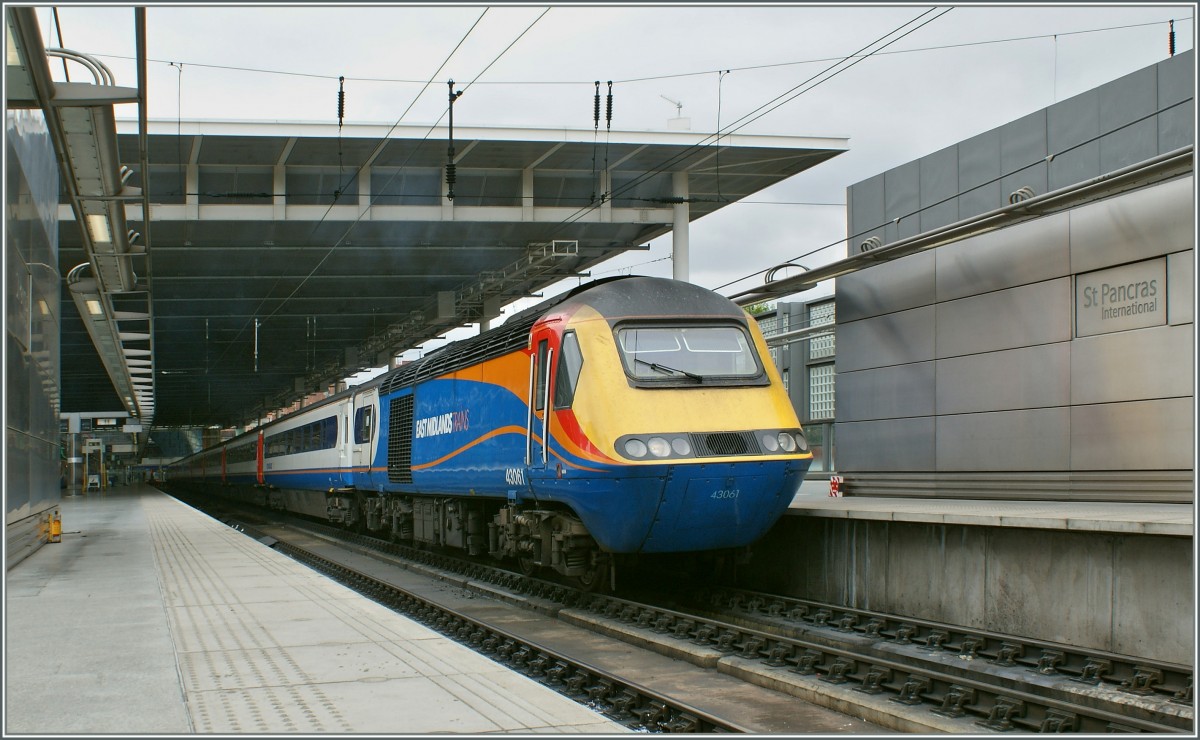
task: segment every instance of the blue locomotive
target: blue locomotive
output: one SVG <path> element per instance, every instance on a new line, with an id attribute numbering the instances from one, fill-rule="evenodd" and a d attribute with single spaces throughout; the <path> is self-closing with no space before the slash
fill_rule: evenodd
<path id="1" fill-rule="evenodd" d="M 403 541 L 516 559 L 526 571 L 547 567 L 588 587 L 604 579 L 616 556 L 720 550 L 747 546 L 763 536 L 787 509 L 813 458 L 756 322 L 728 299 L 695 285 L 667 279 L 631 276 L 593 282 L 513 316 L 503 326 L 443 347 L 412 363 L 174 464 L 169 470 L 169 486 L 198 487 L 258 505 L 299 513 Z"/>

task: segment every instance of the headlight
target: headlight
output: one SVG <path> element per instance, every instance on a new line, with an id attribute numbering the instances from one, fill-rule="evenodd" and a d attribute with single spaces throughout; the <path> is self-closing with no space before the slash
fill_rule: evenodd
<path id="1" fill-rule="evenodd" d="M 761 435 L 761 441 L 764 449 L 768 452 L 776 452 L 779 448 L 779 442 L 775 435 L 769 433 Z"/>
<path id="2" fill-rule="evenodd" d="M 691 451 L 689 442 L 684 437 L 676 437 L 671 442 L 671 447 L 675 454 L 682 456 L 689 455 Z"/>
<path id="3" fill-rule="evenodd" d="M 778 435 L 778 441 L 781 448 L 787 452 L 793 452 L 796 448 L 796 440 L 791 435 L 786 432 L 780 432 Z"/>
<path id="4" fill-rule="evenodd" d="M 648 442 L 648 448 L 651 454 L 660 458 L 669 456 L 671 451 L 671 445 L 664 439 L 660 437 L 652 437 Z"/>
<path id="5" fill-rule="evenodd" d="M 793 435 L 797 442 L 798 446 L 801 451 L 807 451 L 809 447 L 807 440 L 803 432 L 798 432 Z"/>
<path id="6" fill-rule="evenodd" d="M 639 439 L 631 439 L 625 442 L 625 451 L 630 457 L 637 458 L 644 457 L 647 453 L 647 445 Z"/>

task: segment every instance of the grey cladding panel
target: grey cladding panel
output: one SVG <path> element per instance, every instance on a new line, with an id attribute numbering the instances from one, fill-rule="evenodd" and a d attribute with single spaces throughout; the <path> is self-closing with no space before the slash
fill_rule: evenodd
<path id="1" fill-rule="evenodd" d="M 842 372 L 837 375 L 835 404 L 839 421 L 853 422 L 908 417 L 931 416 L 935 413 L 934 398 L 934 365 L 931 361 L 852 372 Z"/>
<path id="2" fill-rule="evenodd" d="M 1110 333 L 1077 339 L 1072 343 L 1071 404 L 1079 405 L 1191 396 L 1195 379 L 1193 324 L 1180 326 L 1166 326 Z"/>
<path id="3" fill-rule="evenodd" d="M 1196 82 L 1194 74 L 1194 50 L 1189 50 L 1156 64 L 1158 76 L 1158 104 L 1161 109 L 1181 102 L 1193 99 L 1196 91 Z"/>
<path id="4" fill-rule="evenodd" d="M 920 207 L 920 176 L 919 161 L 913 161 L 892 169 L 884 173 L 885 191 L 885 244 L 919 233 L 920 227 L 919 211 Z"/>
<path id="5" fill-rule="evenodd" d="M 1158 78 L 1157 67 L 1147 67 L 1127 75 L 1097 88 L 1099 109 L 1099 131 L 1107 134 L 1156 112 L 1158 105 L 1157 82 Z"/>
<path id="6" fill-rule="evenodd" d="M 1185 398 L 1078 406 L 1072 408 L 1071 435 L 1071 470 L 1089 470 L 1189 470 L 1193 468 L 1194 442 L 1194 399 L 1190 396 Z"/>
<path id="7" fill-rule="evenodd" d="M 1195 207 L 1193 189 L 1193 177 L 1189 176 L 1074 209 L 1070 212 L 1071 228 L 1071 264 L 1074 273 L 1081 273 L 1193 248 Z"/>
<path id="8" fill-rule="evenodd" d="M 924 307 L 916 309 L 837 325 L 837 373 L 932 360 L 934 351 L 933 307 Z"/>
<path id="9" fill-rule="evenodd" d="M 853 186 L 849 190 L 849 230 L 848 248 L 849 254 L 856 254 L 861 242 L 873 235 L 883 239 L 884 209 L 884 175 L 880 174 Z"/>
<path id="10" fill-rule="evenodd" d="M 1000 180 L 1000 136 L 998 128 L 959 143 L 958 150 L 959 209 L 959 217 L 964 219 L 1002 206 Z"/>
<path id="11" fill-rule="evenodd" d="M 1050 162 L 1048 186 L 1051 191 L 1100 175 L 1100 162 L 1098 137 L 1100 133 L 1099 116 L 1099 92 L 1094 89 L 1055 104 L 1047 109 L 1048 154 L 1054 156 Z"/>
<path id="12" fill-rule="evenodd" d="M 1168 323 L 1173 325 L 1194 323 L 1195 281 L 1194 250 L 1168 255 Z"/>
<path id="13" fill-rule="evenodd" d="M 1006 176 L 1043 162 L 1048 153 L 1047 148 L 1047 110 L 1041 110 L 999 127 L 998 131 L 1000 139 L 1000 161 L 1001 173 Z"/>
<path id="14" fill-rule="evenodd" d="M 1100 167 L 1102 172 L 1112 172 L 1127 166 L 1150 159 L 1158 154 L 1158 124 L 1156 118 L 1152 117 L 1125 126 L 1102 137 L 1100 141 Z"/>
<path id="15" fill-rule="evenodd" d="M 1070 410 L 1065 407 L 1044 409 L 942 416 L 937 418 L 937 470 L 942 471 L 1046 471 L 1067 469 L 1070 461 Z"/>
<path id="16" fill-rule="evenodd" d="M 1071 338 L 1071 279 L 1066 277 L 1001 291 L 942 303 L 936 305 L 937 327 L 937 357 L 944 358 L 1042 344 L 1067 341 Z"/>
<path id="17" fill-rule="evenodd" d="M 934 250 L 912 255 L 838 278 L 836 296 L 836 309 L 839 322 L 847 322 L 888 312 L 900 311 L 934 303 Z"/>
<path id="18" fill-rule="evenodd" d="M 1193 107 L 1188 104 L 1182 104 L 1177 107 L 1170 108 L 1156 117 L 1158 124 L 1158 145 L 1160 153 L 1166 153 L 1188 145 L 1194 144 L 1195 121 Z"/>
<path id="19" fill-rule="evenodd" d="M 834 428 L 838 447 L 838 470 L 846 472 L 886 471 L 891 472 L 905 472 L 934 470 L 934 419 L 930 417 L 850 423 L 838 422 Z"/>
<path id="20" fill-rule="evenodd" d="M 958 414 L 1065 406 L 1070 403 L 1071 352 L 1069 343 L 1064 342 L 941 360 L 937 361 L 937 384 L 936 401 L 938 414 Z"/>
<path id="21" fill-rule="evenodd" d="M 1101 174 L 1100 163 L 1100 146 L 1098 141 L 1091 141 L 1055 155 L 1049 164 L 1048 189 L 1052 191 L 1096 177 Z"/>
<path id="22" fill-rule="evenodd" d="M 1100 95 L 1098 89 L 1093 89 L 1050 106 L 1047 110 L 1047 119 L 1048 154 L 1053 154 L 1056 158 L 1069 150 L 1080 146 L 1097 138 L 1101 132 L 1099 111 L 1100 107 Z"/>
<path id="23" fill-rule="evenodd" d="M 951 146 L 927 156 L 919 160 L 920 178 L 920 230 L 926 231 L 955 222 L 959 219 L 957 194 L 959 190 L 958 171 L 958 146 Z"/>
<path id="24" fill-rule="evenodd" d="M 1037 195 L 1045 194 L 1048 190 L 1049 164 L 1043 160 L 1031 166 L 1011 172 L 1007 170 L 1000 183 L 1000 206 L 1009 205 L 1012 194 L 1023 188 L 1029 188 Z"/>
<path id="25" fill-rule="evenodd" d="M 1070 275 L 1069 217 L 1064 213 L 1037 219 L 971 238 L 936 249 L 936 295 L 939 302 Z"/>

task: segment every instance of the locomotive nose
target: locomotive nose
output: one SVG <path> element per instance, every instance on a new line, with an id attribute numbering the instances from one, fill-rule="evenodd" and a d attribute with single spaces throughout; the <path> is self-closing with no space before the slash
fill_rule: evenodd
<path id="1" fill-rule="evenodd" d="M 645 553 L 706 550 L 746 546 L 761 538 L 789 505 L 803 477 L 807 464 L 774 461 L 757 463 L 740 463 L 676 467 L 664 482 L 658 511 L 648 535 L 640 549 Z"/>

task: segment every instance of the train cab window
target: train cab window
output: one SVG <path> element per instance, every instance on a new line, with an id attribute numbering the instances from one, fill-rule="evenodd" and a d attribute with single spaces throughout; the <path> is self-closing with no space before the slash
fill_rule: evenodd
<path id="1" fill-rule="evenodd" d="M 548 371 L 547 366 L 548 340 L 541 340 L 538 345 L 537 354 L 536 379 L 534 396 L 535 410 L 540 411 L 544 409 L 544 403 Z"/>
<path id="2" fill-rule="evenodd" d="M 712 378 L 729 381 L 758 379 L 763 372 L 746 332 L 737 325 L 708 325 L 704 326 L 633 326 L 617 328 L 617 344 L 626 373 L 634 380 L 655 382 L 672 381 L 697 383 Z"/>
<path id="3" fill-rule="evenodd" d="M 554 401 L 554 408 L 559 409 L 570 408 L 572 404 L 578 382 L 583 360 L 575 332 L 571 331 L 564 334 L 555 382 Z"/>
<path id="4" fill-rule="evenodd" d="M 367 406 L 356 410 L 355 414 L 354 431 L 354 443 L 361 444 L 369 443 L 371 439 L 373 431 L 373 426 L 374 406 Z"/>

